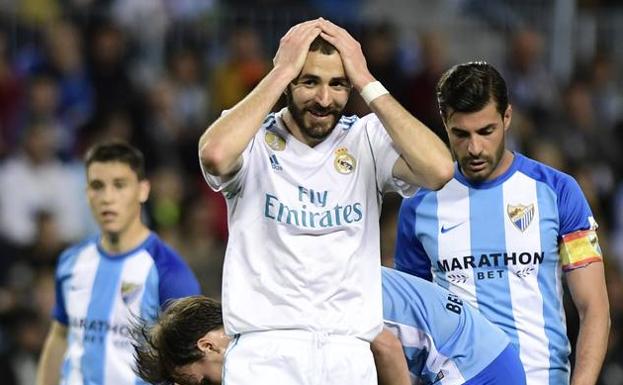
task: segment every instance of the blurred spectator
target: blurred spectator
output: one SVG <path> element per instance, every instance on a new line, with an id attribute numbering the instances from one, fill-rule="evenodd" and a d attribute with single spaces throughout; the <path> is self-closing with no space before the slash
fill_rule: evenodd
<path id="1" fill-rule="evenodd" d="M 122 27 L 124 31 L 136 41 L 136 61 L 131 72 L 140 84 L 147 85 L 155 80 L 163 68 L 164 42 L 167 29 L 171 23 L 163 1 L 145 0 L 113 0 L 111 12 L 116 23 Z"/>
<path id="2" fill-rule="evenodd" d="M 558 98 L 555 80 L 546 69 L 543 54 L 543 37 L 534 29 L 523 29 L 516 32 L 512 37 L 505 68 L 501 71 L 506 80 L 507 78 L 510 100 L 514 108 L 526 113 L 532 120 L 538 123 L 544 121 L 558 105 Z"/>
<path id="3" fill-rule="evenodd" d="M 598 125 L 609 130 L 613 129 L 618 119 L 623 118 L 623 96 L 621 90 L 617 86 L 618 82 L 616 66 L 611 57 L 602 52 L 598 52 L 591 61 L 589 71 L 590 71 L 589 78 L 593 104 Z"/>
<path id="4" fill-rule="evenodd" d="M 581 80 L 575 79 L 565 90 L 563 96 L 563 110 L 550 125 L 556 138 L 572 167 L 579 167 L 588 169 L 588 176 L 595 186 L 597 196 L 602 199 L 614 189 L 614 170 L 611 166 L 617 158 L 619 151 L 612 139 L 609 130 L 598 123 L 588 84 Z"/>
<path id="5" fill-rule="evenodd" d="M 208 200 L 200 196 L 193 199 L 184 207 L 177 248 L 189 264 L 192 270 L 196 273 L 202 289 L 202 293 L 216 299 L 221 298 L 221 281 L 223 262 L 225 251 L 225 242 L 219 238 L 215 225 L 218 221 L 216 217 L 219 213 Z"/>
<path id="6" fill-rule="evenodd" d="M 210 77 L 211 78 L 212 112 L 217 114 L 232 107 L 252 90 L 268 71 L 268 61 L 264 55 L 258 33 L 249 26 L 243 26 L 232 30 L 230 35 L 225 59 L 215 67 Z"/>
<path id="7" fill-rule="evenodd" d="M 47 125 L 50 129 L 49 133 L 54 150 L 55 156 L 63 150 L 63 144 L 68 142 L 67 136 L 69 131 L 65 123 L 59 116 L 59 88 L 58 83 L 54 77 L 47 73 L 40 73 L 29 78 L 28 91 L 26 106 L 22 112 L 19 130 L 14 144 L 18 144 L 20 138 L 25 135 L 24 131 L 31 125 Z"/>
<path id="8" fill-rule="evenodd" d="M 94 29 L 89 46 L 88 55 L 91 75 L 94 92 L 95 107 L 94 120 L 101 119 L 118 110 L 130 111 L 133 118 L 140 113 L 140 107 L 138 91 L 132 82 L 129 67 L 126 36 L 119 27 L 109 22 L 103 22 Z"/>
<path id="9" fill-rule="evenodd" d="M 45 210 L 56 218 L 61 239 L 66 242 L 74 241 L 83 235 L 84 227 L 81 221 L 81 203 L 84 197 L 70 169 L 59 162 L 54 155 L 56 149 L 51 127 L 43 123 L 31 125 L 24 134 L 20 150 L 0 166 L 0 235 L 17 245 L 23 247 L 32 245 L 36 242 L 37 226 L 37 214 Z"/>
<path id="10" fill-rule="evenodd" d="M 172 98 L 171 105 L 173 117 L 179 125 L 179 130 L 176 135 L 175 140 L 178 152 L 181 156 L 181 166 L 189 173 L 195 173 L 199 172 L 196 156 L 196 139 L 201 135 L 207 123 L 210 97 L 203 78 L 200 58 L 195 51 L 188 49 L 181 49 L 173 53 L 170 61 L 169 76 L 171 83 Z"/>
<path id="11" fill-rule="evenodd" d="M 57 78 L 58 90 L 58 105 L 57 115 L 62 120 L 64 130 L 61 137 L 61 151 L 67 160 L 75 154 L 75 146 L 77 142 L 79 131 L 90 118 L 94 108 L 93 91 L 82 49 L 82 41 L 80 31 L 72 24 L 66 21 L 50 24 L 46 31 L 47 70 Z"/>
<path id="12" fill-rule="evenodd" d="M 176 168 L 165 166 L 157 169 L 151 176 L 151 197 L 147 205 L 150 218 L 153 222 L 153 226 L 158 233 L 168 242 L 167 233 L 180 225 L 182 210 L 182 203 L 185 195 L 183 177 Z"/>
<path id="13" fill-rule="evenodd" d="M 22 80 L 13 69 L 9 59 L 7 35 L 4 31 L 0 31 L 0 160 L 8 153 L 9 149 L 15 142 L 16 129 L 18 122 L 23 94 L 22 90 L 24 86 Z"/>
<path id="14" fill-rule="evenodd" d="M 13 342 L 9 361 L 16 379 L 16 383 L 22 385 L 31 384 L 35 384 L 35 376 L 37 365 L 38 355 L 42 347 L 46 332 L 45 324 L 37 312 L 25 305 L 11 311 L 10 318 L 9 328 Z"/>
<path id="15" fill-rule="evenodd" d="M 61 16 L 61 4 L 59 4 L 59 0 L 22 0 L 16 3 L 19 3 L 17 11 L 21 21 L 26 25 L 33 27 L 44 25 L 55 20 Z"/>
<path id="16" fill-rule="evenodd" d="M 383 84 L 396 99 L 402 103 L 405 99 L 406 76 L 401 67 L 399 43 L 398 35 L 394 25 L 388 21 L 373 23 L 364 28 L 361 43 L 363 51 L 366 57 L 368 67 L 373 76 Z"/>
<path id="17" fill-rule="evenodd" d="M 436 85 L 442 73 L 450 66 L 448 62 L 446 49 L 447 45 L 445 39 L 439 31 L 432 31 L 421 34 L 420 38 L 420 45 L 422 66 L 416 74 L 409 79 L 406 92 L 405 107 L 416 117 L 430 128 L 441 138 L 447 143 L 448 141 L 446 132 L 440 117 L 436 96 Z"/>

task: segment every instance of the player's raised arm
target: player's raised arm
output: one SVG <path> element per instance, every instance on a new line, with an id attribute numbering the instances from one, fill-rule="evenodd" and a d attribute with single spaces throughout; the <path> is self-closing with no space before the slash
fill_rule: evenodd
<path id="1" fill-rule="evenodd" d="M 275 104 L 289 83 L 297 77 L 304 64 L 311 42 L 320 34 L 319 19 L 305 22 L 292 27 L 281 39 L 279 48 L 274 58 L 274 67 L 250 93 L 227 113 L 223 115 L 210 125 L 201 137 L 199 143 L 199 153 L 200 159 L 206 171 L 213 175 L 220 176 L 229 175 L 241 167 L 241 155 L 253 136 L 261 126 L 262 122 Z"/>
<path id="2" fill-rule="evenodd" d="M 346 73 L 355 89 L 361 93 L 373 112 L 377 115 L 400 152 L 401 156 L 394 166 L 393 171 L 394 176 L 410 183 L 434 189 L 440 188 L 453 177 L 453 165 L 451 155 L 442 141 L 427 127 L 413 116 L 382 88 L 369 71 L 359 43 L 344 29 L 326 20 L 322 20 L 320 24 L 322 31 L 321 36 L 335 46 L 340 53 Z"/>

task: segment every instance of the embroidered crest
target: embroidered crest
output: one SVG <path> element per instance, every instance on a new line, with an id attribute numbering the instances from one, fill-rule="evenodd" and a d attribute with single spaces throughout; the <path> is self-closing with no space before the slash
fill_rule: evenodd
<path id="1" fill-rule="evenodd" d="M 127 306 L 136 299 L 141 290 L 142 286 L 138 284 L 130 282 L 121 282 L 121 295 L 122 299 Z"/>
<path id="2" fill-rule="evenodd" d="M 526 205 L 512 205 L 508 204 L 507 207 L 507 213 L 511 221 L 520 231 L 524 232 L 531 223 L 534 216 L 535 209 L 534 204 Z"/>
<path id="3" fill-rule="evenodd" d="M 335 168 L 339 173 L 344 174 L 349 174 L 355 170 L 357 161 L 355 159 L 348 151 L 348 149 L 342 147 L 335 150 L 335 157 L 334 164 Z"/>
<path id="4" fill-rule="evenodd" d="M 280 136 L 272 132 L 268 131 L 265 135 L 265 141 L 268 146 L 272 149 L 276 151 L 283 151 L 285 148 L 286 144 L 285 139 L 284 139 Z"/>

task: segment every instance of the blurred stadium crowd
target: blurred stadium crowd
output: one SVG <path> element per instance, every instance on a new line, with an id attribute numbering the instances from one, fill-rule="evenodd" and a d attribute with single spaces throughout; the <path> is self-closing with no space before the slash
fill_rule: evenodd
<path id="1" fill-rule="evenodd" d="M 126 139 L 145 152 L 152 192 L 144 214 L 152 228 L 183 255 L 200 278 L 205 295 L 220 296 L 220 275 L 227 233 L 225 204 L 221 196 L 210 191 L 199 172 L 196 145 L 199 136 L 215 116 L 241 99 L 267 73 L 279 37 L 295 22 L 322 15 L 348 28 L 361 42 L 372 72 L 404 106 L 445 139 L 433 91 L 439 75 L 458 60 L 488 60 L 501 69 L 510 86 L 514 115 L 508 146 L 575 176 L 585 192 L 600 225 L 599 238 L 604 252 L 613 323 L 611 344 L 600 384 L 623 384 L 623 154 L 623 105 L 622 58 L 615 55 L 607 38 L 584 55 L 574 55 L 569 73 L 554 71 L 548 54 L 556 42 L 547 42 L 545 30 L 531 24 L 508 2 L 453 0 L 434 2 L 438 6 L 423 8 L 435 13 L 430 17 L 420 10 L 418 20 L 428 20 L 426 28 L 402 22 L 406 12 L 430 2 L 390 1 L 385 8 L 399 7 L 378 17 L 379 2 L 362 0 L 231 1 L 205 0 L 0 0 L 0 377 L 3 384 L 33 385 L 37 358 L 47 330 L 54 298 L 54 265 L 61 249 L 96 230 L 84 196 L 83 150 L 96 141 L 113 137 Z M 391 266 L 398 197 L 385 201 L 382 236 L 383 263 Z M 616 1 L 579 1 L 573 9 L 596 13 L 617 11 Z M 355 94 L 348 106 L 349 113 L 366 114 L 365 104 Z M 471 35 L 450 28 L 451 18 L 476 27 Z M 576 314 L 569 310 L 568 321 L 572 342 L 577 329 Z M 475 46 L 462 46 L 462 55 L 452 53 L 455 43 L 471 44 Z M 552 2 L 531 0 L 533 10 Z"/>

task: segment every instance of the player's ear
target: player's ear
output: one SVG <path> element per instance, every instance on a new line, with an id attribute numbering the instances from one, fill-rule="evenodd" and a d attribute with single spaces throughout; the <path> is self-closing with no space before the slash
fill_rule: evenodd
<path id="1" fill-rule="evenodd" d="M 505 131 L 508 130 L 509 127 L 511 122 L 512 114 L 512 106 L 509 104 L 503 116 L 504 129 Z"/>
<path id="2" fill-rule="evenodd" d="M 205 335 L 198 340 L 197 341 L 197 348 L 204 353 L 215 350 L 215 347 L 210 337 L 207 332 Z"/>
<path id="3" fill-rule="evenodd" d="M 147 200 L 149 196 L 150 190 L 150 184 L 148 180 L 144 179 L 139 182 L 139 199 L 140 203 L 145 203 Z"/>

